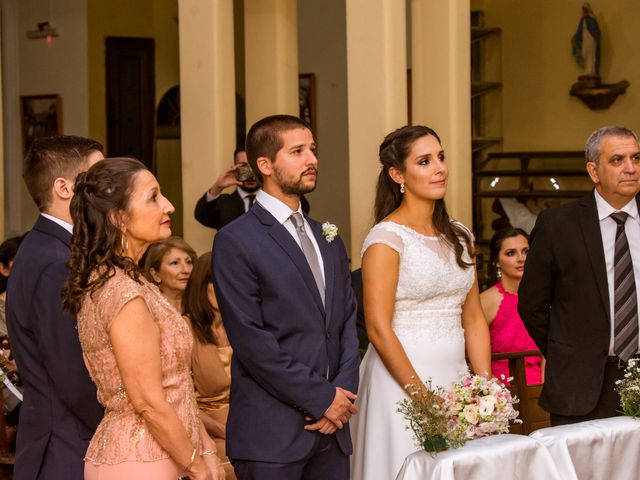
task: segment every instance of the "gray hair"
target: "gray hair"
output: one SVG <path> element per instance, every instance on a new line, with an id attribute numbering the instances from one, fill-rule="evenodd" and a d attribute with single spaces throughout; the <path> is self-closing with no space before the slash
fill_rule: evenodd
<path id="1" fill-rule="evenodd" d="M 613 125 L 609 125 L 602 127 L 592 133 L 589 137 L 586 143 L 585 151 L 586 163 L 592 163 L 599 164 L 600 148 L 602 140 L 605 136 L 627 137 L 631 137 L 638 143 L 639 143 L 637 135 L 631 130 L 625 127 Z"/>

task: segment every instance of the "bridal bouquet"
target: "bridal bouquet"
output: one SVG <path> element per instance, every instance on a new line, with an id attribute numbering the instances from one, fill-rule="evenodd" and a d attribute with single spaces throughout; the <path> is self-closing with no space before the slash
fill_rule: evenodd
<path id="1" fill-rule="evenodd" d="M 452 389 L 444 393 L 444 406 L 450 419 L 452 435 L 463 440 L 468 440 L 495 434 L 508 433 L 510 422 L 521 423 L 518 418 L 518 411 L 513 407 L 519 400 L 512 396 L 508 388 L 496 378 L 489 379 L 479 375 L 468 374 L 462 380 L 454 385 Z"/>
<path id="2" fill-rule="evenodd" d="M 444 391 L 441 387 L 433 388 L 430 379 L 427 383 L 415 382 L 405 386 L 408 397 L 398 402 L 398 412 L 402 413 L 409 424 L 408 429 L 412 429 L 416 442 L 425 450 L 433 454 L 438 451 L 461 446 L 465 442 L 454 436 L 451 427 L 451 422 L 445 407 Z"/>
<path id="3" fill-rule="evenodd" d="M 636 359 L 630 359 L 625 370 L 623 378 L 616 381 L 616 391 L 621 395 L 621 405 L 622 411 L 625 415 L 638 418 L 640 415 L 640 361 Z"/>

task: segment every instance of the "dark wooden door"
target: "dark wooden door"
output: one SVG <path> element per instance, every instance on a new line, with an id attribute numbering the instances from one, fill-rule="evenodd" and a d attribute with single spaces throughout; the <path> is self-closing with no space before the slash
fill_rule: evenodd
<path id="1" fill-rule="evenodd" d="M 141 160 L 148 168 L 152 170 L 153 153 L 154 109 L 155 97 L 154 38 L 106 37 L 106 86 L 107 118 L 107 152 L 109 156 L 133 156 Z"/>

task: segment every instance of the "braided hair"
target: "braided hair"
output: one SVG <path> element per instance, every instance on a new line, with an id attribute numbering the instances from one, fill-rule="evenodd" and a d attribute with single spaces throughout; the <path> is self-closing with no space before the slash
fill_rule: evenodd
<path id="1" fill-rule="evenodd" d="M 441 143 L 440 138 L 434 130 L 426 126 L 404 126 L 387 135 L 379 148 L 379 159 L 382 166 L 377 183 L 375 205 L 375 222 L 379 223 L 401 205 L 403 197 L 399 186 L 391 177 L 389 173 L 390 168 L 393 167 L 403 173 L 406 168 L 406 160 L 415 141 L 423 137 L 431 135 Z M 464 247 L 463 242 L 469 254 L 473 256 L 472 239 L 469 231 L 459 224 L 451 222 L 450 218 L 447 212 L 444 199 L 437 199 L 435 205 L 432 220 L 433 225 L 437 232 L 441 233 L 454 250 L 457 264 L 464 269 L 470 267 L 474 264 L 463 260 Z"/>

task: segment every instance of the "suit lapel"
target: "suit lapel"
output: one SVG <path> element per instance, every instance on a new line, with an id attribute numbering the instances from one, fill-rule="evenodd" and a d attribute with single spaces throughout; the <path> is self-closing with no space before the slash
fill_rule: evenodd
<path id="1" fill-rule="evenodd" d="M 609 321 L 610 311 L 608 285 L 606 265 L 598 215 L 594 194 L 592 193 L 579 200 L 579 219 L 583 237 L 600 295 L 602 301 Z"/>
<path id="2" fill-rule="evenodd" d="M 255 204 L 250 213 L 255 214 L 267 229 L 269 234 L 273 239 L 284 251 L 289 257 L 299 271 L 307 288 L 308 288 L 312 295 L 316 304 L 323 316 L 325 315 L 325 310 L 314 278 L 305 256 L 301 249 L 291 235 L 284 226 L 277 222 L 275 218 L 259 204 Z"/>
<path id="3" fill-rule="evenodd" d="M 333 257 L 330 244 L 323 235 L 321 225 L 317 222 L 307 217 L 309 223 L 321 253 L 324 267 L 325 287 L 325 309 L 327 313 L 325 317 L 325 322 L 327 326 L 329 325 L 331 308 L 334 292 L 334 267 Z"/>

